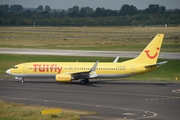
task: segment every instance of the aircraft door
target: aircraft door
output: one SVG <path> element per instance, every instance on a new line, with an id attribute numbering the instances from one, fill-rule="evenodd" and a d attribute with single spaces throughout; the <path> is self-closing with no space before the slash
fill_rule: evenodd
<path id="1" fill-rule="evenodd" d="M 23 72 L 26 73 L 27 73 L 27 67 L 26 63 L 23 67 Z"/>
<path id="2" fill-rule="evenodd" d="M 131 65 L 131 73 L 134 74 L 135 72 L 135 65 Z"/>

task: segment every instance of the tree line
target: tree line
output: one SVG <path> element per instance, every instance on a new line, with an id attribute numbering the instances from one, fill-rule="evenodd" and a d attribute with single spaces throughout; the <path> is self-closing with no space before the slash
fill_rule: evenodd
<path id="1" fill-rule="evenodd" d="M 158 25 L 162 25 L 166 24 L 171 25 L 179 25 L 180 23 L 180 10 L 178 9 L 170 10 L 166 10 L 166 6 L 160 6 L 157 4 L 150 4 L 146 9 L 142 10 L 138 10 L 135 6 L 126 4 L 122 5 L 122 7 L 118 10 L 114 10 L 102 8 L 96 8 L 96 10 L 91 9 L 93 8 L 88 7 L 84 7 L 80 8 L 77 6 L 72 7 L 67 10 L 54 10 L 49 7 L 51 6 L 46 5 L 44 9 L 42 5 L 39 5 L 36 9 L 32 10 L 24 10 L 22 5 L 12 5 L 10 6 L 6 4 L 7 5 L 0 5 L 0 25 L 3 26 L 30 26 L 34 25 L 39 26 L 135 26 Z"/>

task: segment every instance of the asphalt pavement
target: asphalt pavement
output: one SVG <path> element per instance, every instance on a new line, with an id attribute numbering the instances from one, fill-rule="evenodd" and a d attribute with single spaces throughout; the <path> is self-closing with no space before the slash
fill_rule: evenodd
<path id="1" fill-rule="evenodd" d="M 120 51 L 96 51 L 80 50 L 57 50 L 41 49 L 34 49 L 18 48 L 0 48 L 0 54 L 18 54 L 35 55 L 50 55 L 67 56 L 88 56 L 105 57 L 115 57 L 120 56 L 120 58 L 133 58 L 137 57 L 140 53 L 141 52 L 136 52 Z M 159 58 L 168 59 L 180 59 L 180 53 L 163 52 L 160 52 Z"/>
<path id="2" fill-rule="evenodd" d="M 24 84 L 19 81 L 14 79 L 2 79 L 0 82 L 0 99 L 7 101 L 12 101 L 20 103 L 25 103 L 29 105 L 39 104 L 39 105 L 59 107 L 62 108 L 68 108 L 80 110 L 93 111 L 97 112 L 98 114 L 87 116 L 82 116 L 81 119 L 84 120 L 121 120 L 145 119 L 152 120 L 180 120 L 180 82 L 151 82 L 131 81 L 127 81 L 95 80 L 91 80 L 89 85 L 82 85 L 77 81 L 70 83 L 56 83 L 54 79 L 25 79 L 26 81 Z"/>

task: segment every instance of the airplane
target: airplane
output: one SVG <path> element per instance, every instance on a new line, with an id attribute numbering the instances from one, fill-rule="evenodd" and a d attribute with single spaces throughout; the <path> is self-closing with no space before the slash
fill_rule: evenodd
<path id="1" fill-rule="evenodd" d="M 25 83 L 24 78 L 54 78 L 58 82 L 70 82 L 73 80 L 79 80 L 80 78 L 80 84 L 85 84 L 89 83 L 89 79 L 104 78 L 120 78 L 134 76 L 152 71 L 157 69 L 162 65 L 166 63 L 167 63 L 167 61 L 161 62 L 157 62 L 161 47 L 164 36 L 164 34 L 157 34 L 153 39 L 140 54 L 136 58 L 122 62 L 118 62 L 119 56 L 117 56 L 115 60 L 112 62 L 102 62 L 96 61 L 95 63 L 91 62 L 40 62 L 36 62 L 22 63 L 14 66 L 14 67 L 7 70 L 6 73 L 10 75 L 15 76 L 15 79 L 19 79 L 23 83 L 24 81 Z"/>

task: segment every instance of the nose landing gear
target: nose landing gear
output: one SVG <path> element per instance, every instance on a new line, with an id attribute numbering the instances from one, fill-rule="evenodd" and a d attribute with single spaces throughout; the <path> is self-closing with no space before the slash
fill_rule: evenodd
<path id="1" fill-rule="evenodd" d="M 15 77 L 15 79 L 20 80 L 21 80 L 21 83 L 24 83 L 24 81 L 25 83 L 24 78 L 19 77 Z"/>
<path id="2" fill-rule="evenodd" d="M 21 83 L 24 83 L 25 82 L 23 78 L 21 81 Z"/>

